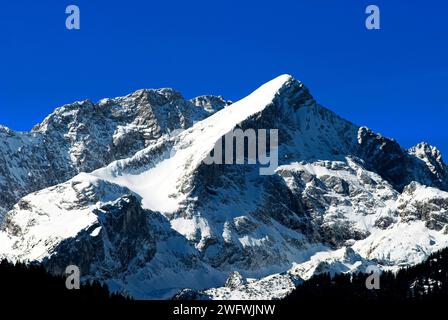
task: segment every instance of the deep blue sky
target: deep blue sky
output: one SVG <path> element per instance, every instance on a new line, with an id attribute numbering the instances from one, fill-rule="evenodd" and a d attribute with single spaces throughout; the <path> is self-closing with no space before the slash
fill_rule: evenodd
<path id="1" fill-rule="evenodd" d="M 197 1 L 136 1 L 72 0 L 20 1 L 1 1 L 0 9 L 0 123 L 17 130 L 28 130 L 59 105 L 87 98 L 94 99 L 124 95 L 140 88 L 174 87 L 188 97 L 205 94 L 220 94 L 229 99 L 238 100 L 261 84 L 282 73 L 288 73 L 303 81 L 321 103 L 349 120 L 395 138 L 406 148 L 423 140 L 439 146 L 448 160 L 448 23 L 448 5 L 446 1 L 378 0 L 248 1 L 217 0 Z M 381 10 L 381 31 L 369 31 L 364 27 L 365 7 L 369 4 L 378 4 Z M 76 3 L 81 9 L 81 31 L 65 30 L 65 6 Z"/>

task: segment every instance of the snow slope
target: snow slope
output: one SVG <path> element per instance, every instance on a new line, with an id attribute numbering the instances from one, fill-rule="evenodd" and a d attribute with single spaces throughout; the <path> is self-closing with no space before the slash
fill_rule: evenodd
<path id="1" fill-rule="evenodd" d="M 235 125 L 241 122 L 261 110 L 270 103 L 281 86 L 291 78 L 287 75 L 283 75 L 260 87 L 250 95 L 204 120 L 198 123 L 178 136 L 175 147 L 171 151 L 170 157 L 156 164 L 153 169 L 136 175 L 128 174 L 117 175 L 114 171 L 115 163 L 103 169 L 96 170 L 93 174 L 105 180 L 127 187 L 143 197 L 143 207 L 153 210 L 167 213 L 176 211 L 179 207 L 179 203 L 185 199 L 185 195 L 180 196 L 179 183 L 184 177 L 190 175 L 196 169 L 212 150 L 218 140 L 227 133 L 234 129 Z"/>

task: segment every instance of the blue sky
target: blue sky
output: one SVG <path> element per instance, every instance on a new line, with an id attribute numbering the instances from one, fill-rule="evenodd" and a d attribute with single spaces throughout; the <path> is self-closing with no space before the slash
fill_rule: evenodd
<path id="1" fill-rule="evenodd" d="M 140 88 L 174 87 L 188 98 L 204 94 L 220 94 L 231 100 L 238 100 L 263 83 L 280 74 L 289 73 L 305 83 L 319 102 L 351 121 L 397 139 L 405 148 L 424 140 L 438 146 L 448 160 L 448 133 L 446 129 L 448 116 L 448 5 L 446 1 L 381 0 L 311 1 L 241 1 L 228 0 L 188 1 L 148 1 L 60 0 L 24 1 L 2 1 L 0 7 L 0 123 L 17 130 L 27 130 L 40 121 L 57 106 L 86 98 L 95 99 L 124 95 Z M 381 10 L 381 30 L 368 31 L 364 26 L 367 4 L 377 4 Z M 81 12 L 81 30 L 65 29 L 65 7 L 70 4 L 78 5 Z"/>

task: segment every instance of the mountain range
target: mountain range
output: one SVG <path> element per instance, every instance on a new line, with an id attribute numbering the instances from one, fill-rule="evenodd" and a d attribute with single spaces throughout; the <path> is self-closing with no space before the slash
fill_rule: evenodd
<path id="1" fill-rule="evenodd" d="M 433 253 L 448 246 L 448 169 L 438 149 L 423 142 L 409 149 L 402 148 L 396 141 L 345 120 L 318 103 L 304 84 L 288 75 L 281 75 L 265 84 L 246 97 L 234 103 L 219 96 L 203 96 L 188 100 L 172 89 L 140 90 L 124 97 L 100 100 L 97 104 L 87 100 L 58 108 L 29 133 L 17 132 L 0 126 L 0 259 L 43 264 L 48 271 L 61 274 L 69 264 L 79 265 L 84 281 L 97 280 L 108 285 L 109 289 L 139 299 L 274 299 L 286 297 L 300 283 L 319 273 L 340 273 L 364 271 L 370 264 L 391 271 L 420 263 Z M 219 139 L 236 129 L 278 129 L 278 166 L 273 175 L 259 175 L 260 164 L 204 164 Z"/>

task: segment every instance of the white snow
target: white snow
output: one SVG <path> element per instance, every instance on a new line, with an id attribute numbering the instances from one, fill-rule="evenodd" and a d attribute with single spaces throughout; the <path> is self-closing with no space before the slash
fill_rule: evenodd
<path id="1" fill-rule="evenodd" d="M 98 227 L 94 229 L 90 234 L 90 236 L 94 237 L 98 236 L 102 228 L 103 227 Z"/>
<path id="2" fill-rule="evenodd" d="M 437 231 L 428 229 L 423 221 L 414 221 L 407 223 L 399 223 L 390 228 L 385 230 L 375 229 L 371 230 L 371 235 L 365 239 L 357 241 L 353 246 L 353 249 L 368 260 L 376 259 L 382 265 L 395 267 L 413 265 L 421 262 L 430 254 L 448 246 L 448 235 L 442 233 Z"/>
<path id="3" fill-rule="evenodd" d="M 14 227 L 20 229 L 20 234 L 16 237 L 4 232 L 0 232 L 0 256 L 6 256 L 12 259 L 18 259 L 30 261 L 35 260 L 39 261 L 49 255 L 54 246 L 64 239 L 74 237 L 82 230 L 97 222 L 97 217 L 92 211 L 106 203 L 119 197 L 123 194 L 123 190 L 106 184 L 97 178 L 85 173 L 82 173 L 66 183 L 31 194 L 23 198 L 10 213 L 14 218 Z M 104 193 L 99 200 L 93 195 L 97 193 Z M 92 236 L 98 235 L 100 228 L 92 232 Z"/>

